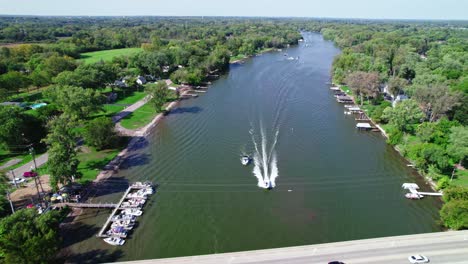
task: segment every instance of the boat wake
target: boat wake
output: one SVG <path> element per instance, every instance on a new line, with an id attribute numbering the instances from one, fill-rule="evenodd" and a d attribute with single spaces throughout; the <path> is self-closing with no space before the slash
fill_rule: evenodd
<path id="1" fill-rule="evenodd" d="M 276 187 L 276 179 L 279 175 L 279 172 L 277 164 L 277 156 L 275 148 L 278 140 L 279 129 L 275 132 L 272 144 L 271 146 L 268 146 L 268 141 L 266 136 L 266 132 L 261 121 L 260 131 L 260 135 L 256 135 L 254 129 L 252 129 L 249 131 L 251 135 L 255 150 L 253 157 L 254 166 L 253 171 L 254 176 L 258 179 L 258 187 L 267 189 L 268 188 L 270 189 Z"/>

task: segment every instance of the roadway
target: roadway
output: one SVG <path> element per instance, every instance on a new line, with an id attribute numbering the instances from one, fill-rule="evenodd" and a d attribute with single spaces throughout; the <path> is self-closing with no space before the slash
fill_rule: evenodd
<path id="1" fill-rule="evenodd" d="M 305 263 L 327 263 L 330 261 L 337 260 L 347 263 L 379 263 L 384 264 L 405 263 L 409 263 L 408 256 L 416 254 L 422 254 L 429 258 L 430 263 L 444 263 L 457 264 L 468 263 L 468 230 L 464 231 L 453 231 L 401 236 L 359 240 L 303 246 L 272 249 L 239 252 L 197 256 L 161 259 L 124 262 L 120 263 L 135 264 L 151 264 L 155 263 L 178 264 L 196 264 L 200 263 L 209 264 L 217 264 L 228 263 L 230 264 L 241 263 L 275 264 L 284 263 L 300 264 Z M 132 243 L 131 239 L 126 243 Z"/>

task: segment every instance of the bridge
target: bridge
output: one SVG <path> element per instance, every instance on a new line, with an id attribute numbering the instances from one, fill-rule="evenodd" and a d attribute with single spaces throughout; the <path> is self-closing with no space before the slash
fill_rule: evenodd
<path id="1" fill-rule="evenodd" d="M 429 258 L 430 263 L 444 263 L 457 264 L 468 263 L 468 230 L 464 231 L 454 231 L 398 236 L 330 243 L 313 245 L 249 251 L 207 255 L 173 258 L 120 262 L 130 264 L 156 264 L 160 263 L 173 264 L 231 264 L 254 263 L 263 264 L 272 263 L 276 264 L 285 263 L 299 264 L 312 263 L 316 264 L 327 263 L 334 260 L 338 260 L 347 263 L 378 263 L 382 264 L 399 263 L 409 263 L 408 256 L 416 254 L 422 254 Z"/>

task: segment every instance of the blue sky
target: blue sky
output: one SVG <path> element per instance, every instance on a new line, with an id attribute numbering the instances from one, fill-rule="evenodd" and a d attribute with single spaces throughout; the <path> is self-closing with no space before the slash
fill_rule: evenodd
<path id="1" fill-rule="evenodd" d="M 0 14 L 37 15 L 87 15 L 124 16 L 146 15 L 161 16 L 268 16 L 321 17 L 350 18 L 371 18 L 420 19 L 459 19 L 468 20 L 468 0 L 338 0 L 234 0 L 227 1 L 221 0 L 72 0 L 0 0 Z"/>

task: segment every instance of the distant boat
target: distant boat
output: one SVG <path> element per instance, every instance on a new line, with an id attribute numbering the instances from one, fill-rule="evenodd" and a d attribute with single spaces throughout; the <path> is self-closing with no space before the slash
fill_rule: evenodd
<path id="1" fill-rule="evenodd" d="M 242 165 L 246 166 L 247 165 L 250 163 L 251 158 L 249 156 L 245 155 L 241 157 L 241 161 Z"/>
<path id="2" fill-rule="evenodd" d="M 293 57 L 288 57 L 287 60 L 295 60 L 295 58 Z"/>
<path id="3" fill-rule="evenodd" d="M 272 184 L 270 180 L 266 180 L 265 182 L 265 186 L 268 190 L 272 190 L 273 188 Z"/>

